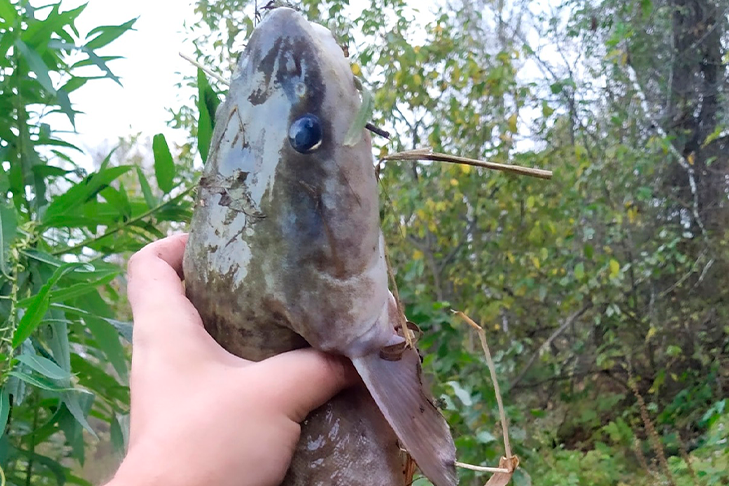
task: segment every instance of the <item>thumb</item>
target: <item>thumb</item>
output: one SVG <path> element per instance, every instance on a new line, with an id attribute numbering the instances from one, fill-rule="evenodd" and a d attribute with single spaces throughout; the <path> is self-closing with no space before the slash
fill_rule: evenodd
<path id="1" fill-rule="evenodd" d="M 265 387 L 272 395 L 269 403 L 276 406 L 295 422 L 302 422 L 310 412 L 325 403 L 342 390 L 356 383 L 359 378 L 350 360 L 344 357 L 328 354 L 308 348 L 284 353 L 265 360 L 254 365 L 258 369 L 256 373 L 266 377 L 275 377 L 275 386 Z"/>

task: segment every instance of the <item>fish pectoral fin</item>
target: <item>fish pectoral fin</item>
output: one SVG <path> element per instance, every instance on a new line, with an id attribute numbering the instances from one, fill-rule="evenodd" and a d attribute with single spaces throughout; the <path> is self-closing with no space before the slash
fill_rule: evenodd
<path id="1" fill-rule="evenodd" d="M 424 475 L 436 486 L 452 486 L 458 483 L 455 466 L 455 446 L 448 426 L 444 418 L 426 394 L 421 381 L 420 359 L 416 350 L 408 348 L 403 353 L 400 359 L 395 361 L 384 359 L 377 353 L 351 360 L 381 411 L 404 447 L 413 458 Z"/>

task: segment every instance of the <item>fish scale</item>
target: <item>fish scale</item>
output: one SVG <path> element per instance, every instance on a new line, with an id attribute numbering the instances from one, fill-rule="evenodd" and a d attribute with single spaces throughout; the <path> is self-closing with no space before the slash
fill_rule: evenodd
<path id="1" fill-rule="evenodd" d="M 401 316 L 387 285 L 387 273 L 369 134 L 362 127 L 362 137 L 352 144 L 347 136 L 362 103 L 348 62 L 330 32 L 290 9 L 280 7 L 271 12 L 252 35 L 234 73 L 227 98 L 218 111 L 210 152 L 201 181 L 184 260 L 187 295 L 198 310 L 209 333 L 228 351 L 248 360 L 261 360 L 280 353 L 308 346 L 349 357 L 364 382 L 343 392 L 307 417 L 284 485 L 405 485 L 409 470 L 405 447 L 435 486 L 456 485 L 455 449 L 447 424 L 423 388 L 418 351 L 407 347 L 395 329 Z M 382 350 L 403 349 L 399 356 Z"/>

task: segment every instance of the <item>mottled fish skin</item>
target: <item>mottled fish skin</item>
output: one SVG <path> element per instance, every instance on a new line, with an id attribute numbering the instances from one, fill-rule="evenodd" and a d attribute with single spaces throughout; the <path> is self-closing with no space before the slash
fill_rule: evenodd
<path id="1" fill-rule="evenodd" d="M 291 9 L 279 8 L 270 13 L 254 32 L 235 70 L 228 97 L 217 113 L 211 149 L 200 185 L 184 261 L 187 292 L 211 335 L 231 353 L 256 361 L 306 345 L 351 357 L 378 403 L 362 385 L 344 392 L 308 416 L 284 485 L 404 485 L 406 481 L 398 438 L 379 409 L 383 409 L 400 436 L 428 461 L 424 471 L 437 486 L 455 485 L 454 450 L 447 426 L 420 387 L 417 352 L 408 350 L 402 366 L 378 362 L 381 348 L 403 340 L 394 332 L 394 302 L 387 288 L 387 276 L 369 134 L 363 130 L 362 139 L 352 147 L 342 143 L 361 104 L 349 64 L 329 30 L 308 21 Z M 292 122 L 310 113 L 321 121 L 323 137 L 317 149 L 303 154 L 293 149 L 287 135 Z M 397 409 L 399 389 L 388 389 L 388 373 L 394 373 L 411 395 L 402 403 L 418 403 L 403 414 Z M 434 449 L 427 443 L 430 436 L 443 438 Z M 422 427 L 411 427 L 410 422 L 423 425 L 421 414 L 432 418 Z"/>

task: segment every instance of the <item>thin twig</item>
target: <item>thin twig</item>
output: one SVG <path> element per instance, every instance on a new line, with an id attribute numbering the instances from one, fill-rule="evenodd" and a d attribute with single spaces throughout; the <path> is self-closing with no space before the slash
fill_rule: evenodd
<path id="1" fill-rule="evenodd" d="M 391 134 L 389 132 L 378 127 L 369 122 L 365 124 L 365 128 L 374 133 L 389 140 L 391 138 Z"/>
<path id="2" fill-rule="evenodd" d="M 226 80 L 219 75 L 215 73 L 192 58 L 181 52 L 178 54 L 184 59 L 202 70 L 207 74 L 214 78 L 223 84 L 229 87 L 230 82 Z"/>
<path id="3" fill-rule="evenodd" d="M 486 358 L 494 388 L 501 421 L 506 458 L 512 458 L 512 453 L 510 446 L 508 431 L 508 425 L 504 409 L 494 364 L 488 346 L 484 329 L 474 321 L 461 311 L 453 311 L 468 324 L 476 330 L 480 340 Z"/>
<path id="4" fill-rule="evenodd" d="M 479 167 L 511 173 L 519 175 L 524 175 L 544 179 L 551 179 L 553 175 L 551 171 L 541 169 L 531 168 L 513 165 L 488 162 L 457 156 L 433 152 L 431 148 L 422 148 L 419 149 L 395 153 L 383 157 L 382 160 L 408 160 L 412 161 L 423 160 L 461 164 Z"/>
<path id="5" fill-rule="evenodd" d="M 547 348 L 557 337 L 569 327 L 591 307 L 593 303 L 589 302 L 580 309 L 580 310 L 569 316 L 561 326 L 552 333 L 549 337 L 537 350 L 532 356 L 521 372 L 511 384 L 510 389 L 513 389 L 523 378 L 543 349 Z"/>
<path id="6" fill-rule="evenodd" d="M 457 461 L 455 463 L 456 467 L 458 467 L 479 472 L 494 473 L 503 473 L 508 474 L 512 472 L 505 468 L 493 467 L 480 466 L 472 465 L 466 463 L 462 463 Z"/>

